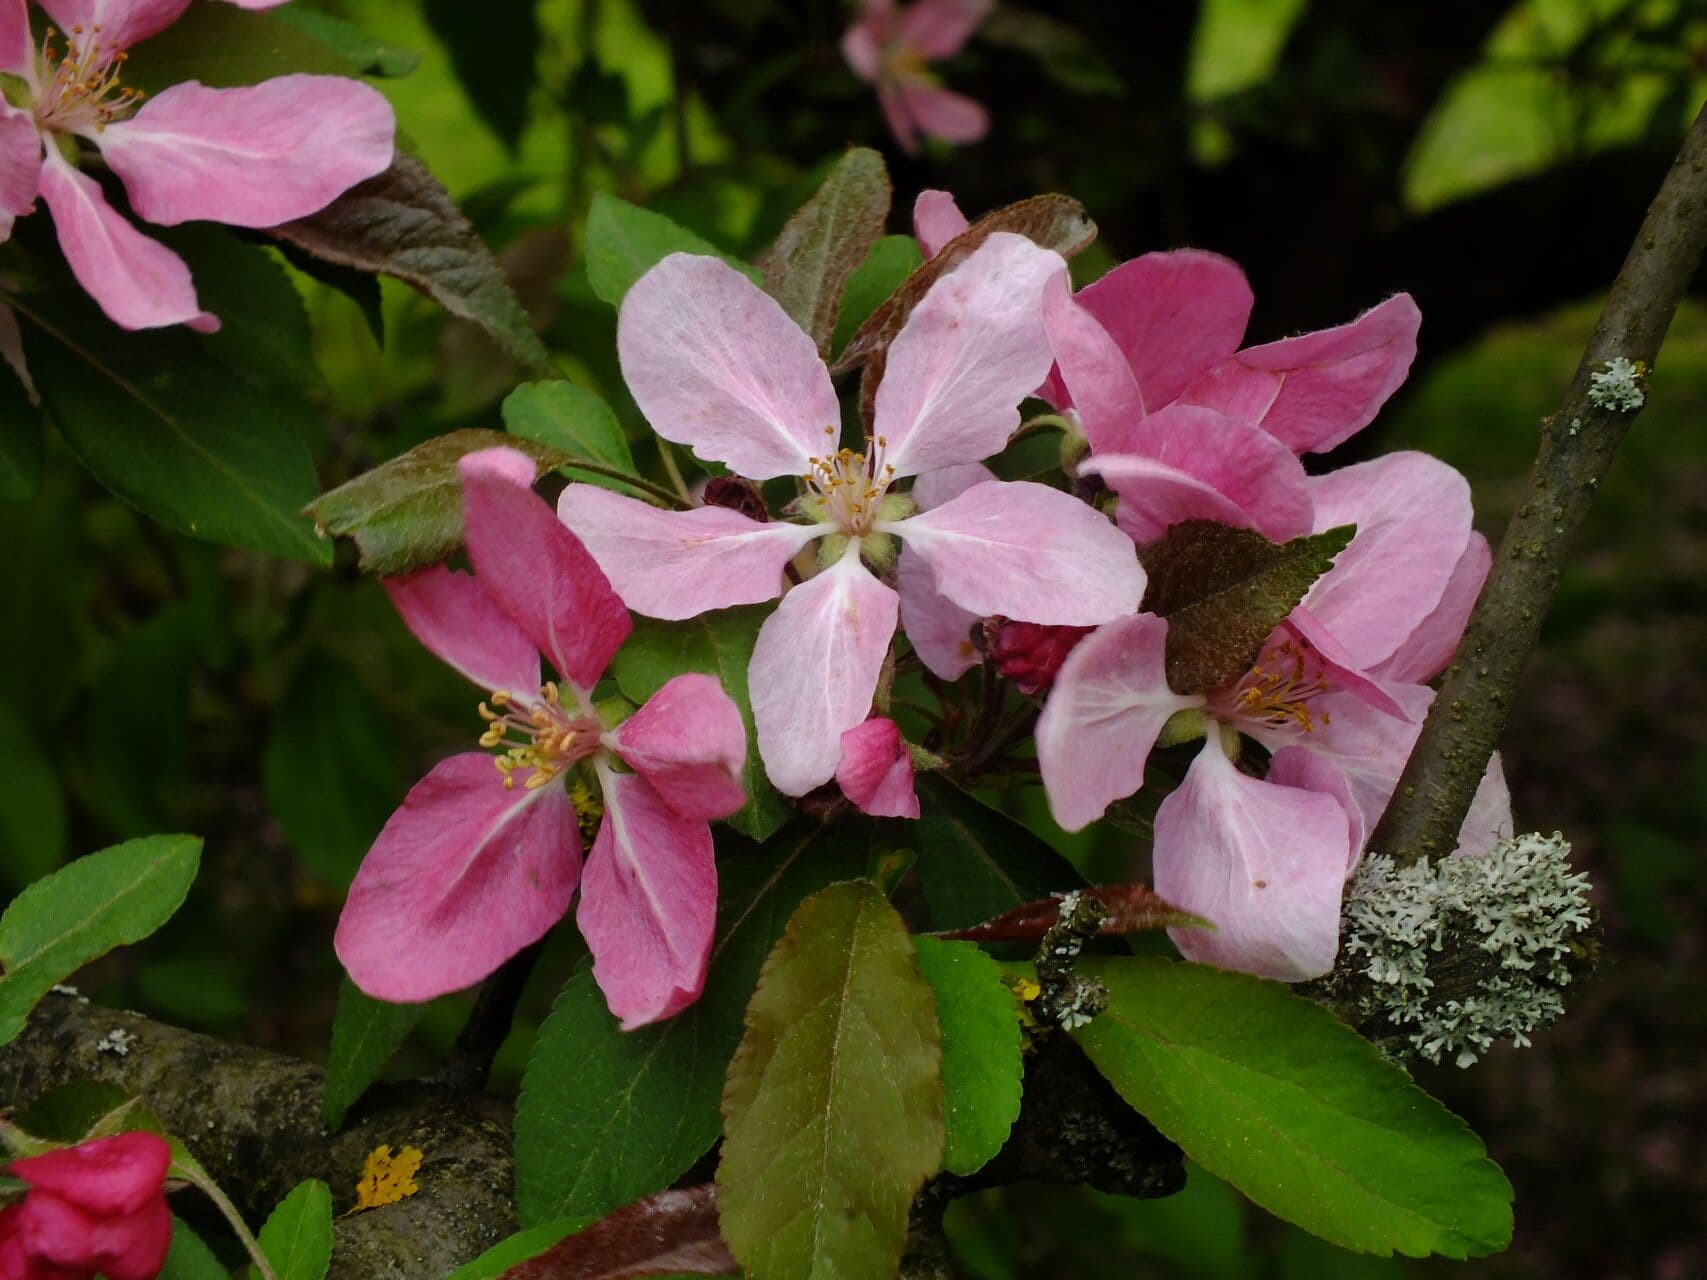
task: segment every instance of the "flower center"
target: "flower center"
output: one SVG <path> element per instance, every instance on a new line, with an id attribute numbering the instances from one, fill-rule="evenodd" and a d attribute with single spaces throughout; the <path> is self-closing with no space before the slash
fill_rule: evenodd
<path id="1" fill-rule="evenodd" d="M 887 437 L 879 436 L 873 440 L 868 437 L 864 453 L 843 448 L 821 457 L 809 457 L 811 469 L 804 477 L 821 504 L 823 518 L 849 537 L 862 537 L 871 532 L 878 515 L 878 506 L 894 476 L 895 467 L 882 461 Z M 833 443 L 836 428 L 827 425 L 823 430 Z"/>
<path id="2" fill-rule="evenodd" d="M 483 748 L 503 747 L 505 752 L 494 759 L 506 789 L 513 789 L 518 771 L 525 774 L 524 786 L 530 790 L 546 784 L 572 765 L 597 751 L 603 728 L 595 718 L 571 716 L 561 705 L 559 687 L 552 681 L 540 687 L 540 700 L 527 707 L 516 706 L 512 693 L 502 690 L 492 692 L 489 705 L 482 701 L 477 712 L 488 725 L 478 741 Z"/>
<path id="3" fill-rule="evenodd" d="M 62 54 L 57 45 L 59 34 L 53 27 L 47 28 L 40 51 L 41 78 L 44 86 L 34 113 L 39 125 L 45 129 L 72 132 L 102 129 L 109 123 L 128 114 L 145 98 L 143 92 L 122 86 L 119 77 L 129 54 L 121 50 L 109 50 L 102 42 L 99 23 L 87 31 L 74 26 Z"/>
<path id="4" fill-rule="evenodd" d="M 1233 691 L 1230 708 L 1234 713 L 1277 727 L 1296 726 L 1308 734 L 1318 722 L 1308 703 L 1331 688 L 1323 670 L 1300 642 L 1289 639 L 1266 647 L 1255 664 Z M 1330 723 L 1330 713 L 1323 712 L 1318 719 L 1321 724 Z"/>

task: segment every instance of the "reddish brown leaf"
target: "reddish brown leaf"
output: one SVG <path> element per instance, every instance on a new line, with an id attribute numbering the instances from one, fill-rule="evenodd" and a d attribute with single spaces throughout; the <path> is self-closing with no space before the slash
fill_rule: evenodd
<path id="1" fill-rule="evenodd" d="M 666 1274 L 735 1275 L 739 1269 L 719 1235 L 715 1185 L 707 1184 L 665 1191 L 623 1207 L 581 1231 L 562 1240 L 543 1253 L 506 1271 L 500 1280 L 621 1280 Z"/>
<path id="2" fill-rule="evenodd" d="M 1167 902 L 1141 882 L 1080 890 L 1101 902 L 1109 914 L 1098 935 L 1115 936 L 1168 927 L 1214 927 L 1206 921 Z M 1061 895 L 1023 904 L 977 925 L 936 935 L 948 939 L 978 942 L 1037 942 L 1059 919 Z"/>

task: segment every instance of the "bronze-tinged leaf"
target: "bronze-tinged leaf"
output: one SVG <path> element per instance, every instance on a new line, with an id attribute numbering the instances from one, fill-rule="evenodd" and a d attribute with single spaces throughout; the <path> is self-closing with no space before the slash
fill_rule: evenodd
<path id="1" fill-rule="evenodd" d="M 574 461 L 564 451 L 502 432 L 483 429 L 464 429 L 436 437 L 322 495 L 306 509 L 322 535 L 352 536 L 360 551 L 362 568 L 385 577 L 402 574 L 440 562 L 460 547 L 462 540 L 461 482 L 456 463 L 466 454 L 500 445 L 526 453 L 543 469 L 553 469 Z"/>
<path id="2" fill-rule="evenodd" d="M 1211 923 L 1168 902 L 1143 883 L 1135 883 L 1080 889 L 1103 904 L 1109 915 L 1099 930 L 1100 936 L 1108 937 L 1170 927 L 1214 927 Z M 1004 942 L 1037 943 L 1046 931 L 1058 922 L 1063 894 L 1027 903 L 976 925 L 935 934 L 945 939 L 985 943 Z"/>
<path id="3" fill-rule="evenodd" d="M 844 284 L 880 236 L 890 208 L 892 188 L 882 156 L 869 148 L 850 148 L 832 167 L 815 194 L 793 215 L 757 263 L 764 274 L 764 288 L 814 340 L 822 357 L 828 356 Z"/>
<path id="4" fill-rule="evenodd" d="M 388 170 L 353 187 L 316 214 L 269 229 L 268 234 L 333 264 L 396 277 L 426 294 L 450 312 L 479 326 L 520 363 L 542 372 L 554 373 L 550 356 L 534 332 L 527 315 L 494 256 L 445 189 L 416 159 L 399 152 Z"/>
<path id="5" fill-rule="evenodd" d="M 668 1190 L 627 1205 L 581 1231 L 565 1238 L 543 1253 L 505 1271 L 500 1280 L 619 1280 L 668 1274 L 737 1275 L 737 1264 L 720 1237 L 715 1185 L 705 1184 L 688 1188 Z"/>
<path id="6" fill-rule="evenodd" d="M 1138 551 L 1149 578 L 1142 609 L 1169 620 L 1166 660 L 1168 685 L 1179 694 L 1207 692 L 1236 680 L 1251 668 L 1270 633 L 1297 605 L 1355 535 L 1355 527 L 1349 525 L 1275 544 L 1253 531 L 1205 521 L 1186 521 L 1171 527 L 1163 537 Z"/>

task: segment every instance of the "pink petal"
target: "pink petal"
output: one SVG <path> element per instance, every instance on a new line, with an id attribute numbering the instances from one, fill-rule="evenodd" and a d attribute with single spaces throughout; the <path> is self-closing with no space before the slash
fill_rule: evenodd
<path id="1" fill-rule="evenodd" d="M 1285 747 L 1272 756 L 1266 778 L 1269 783 L 1329 795 L 1339 802 L 1346 821 L 1348 834 L 1348 860 L 1345 874 L 1350 875 L 1360 859 L 1372 824 L 1365 816 L 1345 769 L 1335 759 L 1302 746 Z"/>
<path id="2" fill-rule="evenodd" d="M 134 330 L 183 323 L 205 332 L 219 328 L 217 318 L 199 308 L 188 267 L 175 253 L 135 230 L 107 203 L 95 180 L 73 169 L 54 148 L 48 148 L 41 174 L 41 193 L 52 215 L 61 248 L 79 283 L 119 327 Z"/>
<path id="3" fill-rule="evenodd" d="M 868 83 L 876 82 L 882 70 L 882 39 L 876 24 L 869 19 L 863 18 L 846 30 L 841 41 L 841 47 L 844 58 L 857 77 Z"/>
<path id="4" fill-rule="evenodd" d="M 912 757 L 895 723 L 886 717 L 873 717 L 844 733 L 841 738 L 842 757 L 835 776 L 843 794 L 863 812 L 872 816 L 917 819 L 921 812 L 915 787 Z"/>
<path id="5" fill-rule="evenodd" d="M 896 624 L 898 604 L 896 592 L 876 580 L 862 565 L 853 547 L 831 568 L 791 589 L 760 630 L 749 667 L 749 684 L 759 750 L 771 782 L 783 793 L 798 797 L 833 778 L 841 757 L 841 734 L 865 720 Z"/>
<path id="6" fill-rule="evenodd" d="M 109 124 L 97 139 L 104 158 L 123 181 L 136 216 L 163 226 L 204 219 L 242 227 L 270 227 L 317 212 L 357 183 L 384 171 L 392 161 L 395 118 L 389 102 L 371 86 L 340 76 L 291 74 L 248 87 L 212 89 L 194 81 L 173 85 L 145 102 L 132 118 Z"/>
<path id="7" fill-rule="evenodd" d="M 920 129 L 912 114 L 909 95 L 904 92 L 902 87 L 894 78 L 884 77 L 878 80 L 876 88 L 879 106 L 889 129 L 901 149 L 910 155 L 918 154 L 919 146 L 918 140 Z"/>
<path id="8" fill-rule="evenodd" d="M 1367 675 L 1356 667 L 1355 661 L 1334 636 L 1306 606 L 1297 606 L 1272 635 L 1269 644 L 1273 645 L 1278 637 L 1284 637 L 1303 647 L 1304 660 L 1310 669 L 1320 672 L 1323 682 L 1334 688 L 1342 689 L 1383 713 L 1408 722 L 1414 721 L 1406 710 L 1379 681 Z"/>
<path id="9" fill-rule="evenodd" d="M 728 507 L 706 506 L 683 512 L 665 510 L 594 485 L 570 484 L 558 499 L 558 517 L 586 546 L 630 609 L 648 616 L 676 620 L 716 609 L 773 599 L 782 592 L 784 566 L 806 544 L 830 528 L 756 521 Z"/>
<path id="10" fill-rule="evenodd" d="M 951 56 L 958 51 L 993 10 L 995 0 L 916 0 L 901 10 L 896 28 L 896 40 L 927 60 L 937 60 Z"/>
<path id="11" fill-rule="evenodd" d="M 1060 403 L 1074 407 L 1094 453 L 1131 452 L 1131 432 L 1146 414 L 1145 400 L 1126 358 L 1099 321 L 1071 295 L 1068 279 L 1063 275 L 1052 280 L 1044 294 L 1044 320 L 1055 363 L 1055 375 L 1066 392 Z"/>
<path id="12" fill-rule="evenodd" d="M 967 229 L 970 224 L 949 192 L 940 190 L 923 190 L 916 199 L 913 210 L 914 235 L 926 260 L 933 257 L 951 240 Z"/>
<path id="13" fill-rule="evenodd" d="M 1212 733 L 1179 787 L 1162 801 L 1155 820 L 1154 889 L 1165 899 L 1214 923 L 1216 930 L 1170 929 L 1170 935 L 1187 959 L 1286 981 L 1300 981 L 1327 973 L 1337 955 L 1341 897 L 1350 859 L 1346 813 L 1333 796 L 1260 781 L 1239 772 Z"/>
<path id="14" fill-rule="evenodd" d="M 1460 830 L 1454 856 L 1481 856 L 1502 840 L 1511 838 L 1515 830 L 1510 791 L 1505 777 L 1501 755 L 1496 751 L 1491 757 Z"/>
<path id="15" fill-rule="evenodd" d="M 1258 423 L 1298 453 L 1329 450 L 1371 422 L 1382 405 L 1403 382 L 1414 359 L 1421 315 L 1409 294 L 1398 294 L 1345 325 L 1244 350 L 1205 374 L 1182 393 L 1182 398 Z"/>
<path id="16" fill-rule="evenodd" d="M 625 1032 L 671 1016 L 695 1001 L 703 988 L 715 923 L 717 884 L 712 835 L 705 821 L 686 818 L 670 807 L 641 775 L 616 773 L 600 766 L 606 812 L 589 859 L 576 921 L 594 957 L 593 975 Z"/>
<path id="17" fill-rule="evenodd" d="M 402 577 L 383 579 L 383 584 L 407 627 L 427 649 L 484 691 L 507 691 L 524 704 L 533 700 L 541 684 L 538 651 L 533 643 L 488 596 L 472 575 L 439 565 Z"/>
<path id="18" fill-rule="evenodd" d="M 565 914 L 581 874 L 576 812 L 561 784 L 506 790 L 490 755 L 472 751 L 441 761 L 411 791 L 383 829 L 355 877 L 335 934 L 335 950 L 354 983 L 374 998 L 397 1003 L 421 1002 L 468 986 L 488 976 L 506 960 L 541 937 Z"/>
<path id="19" fill-rule="evenodd" d="M 1174 400 L 1197 375 L 1231 355 L 1239 347 L 1254 299 L 1241 269 L 1226 257 L 1200 250 L 1184 249 L 1145 255 L 1126 262 L 1078 292 L 1077 300 L 1108 332 L 1129 363 L 1148 407 L 1159 408 Z"/>
<path id="20" fill-rule="evenodd" d="M 727 817 L 747 801 L 739 779 L 746 760 L 746 732 L 739 710 L 715 678 L 692 672 L 670 679 L 605 741 L 634 771 L 646 778 L 662 799 L 685 818 L 705 821 Z"/>
<path id="21" fill-rule="evenodd" d="M 1385 679 L 1417 683 L 1427 682 L 1444 670 L 1456 650 L 1491 566 L 1491 551 L 1487 539 L 1472 531 L 1468 544 L 1456 565 L 1438 604 L 1391 656 L 1377 666 L 1374 673 Z"/>
<path id="22" fill-rule="evenodd" d="M 137 1131 L 119 1134 L 13 1161 L 7 1171 L 39 1191 L 49 1192 L 91 1215 L 114 1216 L 133 1213 L 160 1195 L 172 1156 L 167 1142 L 154 1133 Z"/>
<path id="23" fill-rule="evenodd" d="M 1343 645 L 1359 668 L 1372 670 L 1395 653 L 1438 607 L 1470 540 L 1472 514 L 1469 486 L 1462 476 L 1444 463 L 1420 452 L 1399 452 L 1309 479 L 1309 488 L 1315 507 L 1314 528 L 1319 531 L 1347 524 L 1357 525 L 1357 534 L 1326 574 L 1315 583 L 1304 602 Z"/>
<path id="24" fill-rule="evenodd" d="M 1077 831 L 1099 818 L 1111 803 L 1135 793 L 1142 784 L 1147 756 L 1166 721 L 1176 712 L 1202 704 L 1203 698 L 1174 694 L 1165 680 L 1166 621 L 1152 614 L 1138 614 L 1101 626 L 1072 650 L 1058 672 L 1035 731 L 1038 760 L 1051 812 L 1064 830 Z"/>
<path id="25" fill-rule="evenodd" d="M 934 574 L 929 564 L 915 551 L 903 544 L 897 566 L 901 626 L 914 650 L 928 670 L 943 680 L 953 681 L 982 661 L 982 655 L 971 639 L 971 630 L 980 616 L 956 605 L 937 590 Z"/>
<path id="26" fill-rule="evenodd" d="M 897 476 L 916 475 L 946 466 L 979 461 L 1000 451 L 1019 424 L 1018 403 L 1036 388 L 1051 364 L 1041 320 L 1041 293 L 1049 279 L 1066 271 L 1062 258 L 1019 235 L 998 231 L 933 285 L 909 317 L 890 349 L 875 401 L 876 429 Z"/>
<path id="27" fill-rule="evenodd" d="M 953 143 L 962 144 L 976 142 L 985 136 L 989 127 L 988 111 L 975 100 L 927 81 L 903 78 L 897 86 L 905 110 L 921 133 Z"/>
<path id="28" fill-rule="evenodd" d="M 938 590 L 956 604 L 980 616 L 998 614 L 1029 622 L 1095 625 L 1136 611 L 1147 581 L 1130 540 L 1091 507 L 1066 493 L 1036 483 L 991 481 L 973 487 L 938 508 L 878 528 L 896 534 L 931 567 Z"/>
<path id="29" fill-rule="evenodd" d="M 41 0 L 41 5 L 61 32 L 80 30 L 92 34 L 98 26 L 100 48 L 109 53 L 127 49 L 168 27 L 180 17 L 188 7 L 190 0 Z"/>
<path id="30" fill-rule="evenodd" d="M 929 510 L 942 505 L 977 484 L 997 480 L 996 474 L 981 463 L 968 463 L 933 470 L 917 477 L 908 495 L 920 510 Z"/>
<path id="31" fill-rule="evenodd" d="M 0 0 L 0 72 L 33 79 L 34 73 L 35 49 L 29 25 L 27 0 Z M 13 111 L 0 96 L 0 116 Z M 30 113 L 18 111 L 28 119 Z M 0 167 L 0 175 L 4 175 L 4 169 Z"/>
<path id="32" fill-rule="evenodd" d="M 807 473 L 811 456 L 835 449 L 841 422 L 839 404 L 814 343 L 767 294 L 730 266 L 713 257 L 678 253 L 669 255 L 636 282 L 624 299 L 619 312 L 618 350 L 625 379 L 644 415 L 661 437 L 690 446 L 697 456 L 726 464 L 732 471 L 757 480 Z"/>
<path id="33" fill-rule="evenodd" d="M 587 549 L 531 490 L 535 464 L 518 450 L 500 447 L 467 454 L 457 464 L 463 481 L 465 541 L 481 587 L 551 662 L 558 673 L 585 693 L 594 686 L 633 627 L 627 611 Z"/>
<path id="34" fill-rule="evenodd" d="M 0 98 L 0 243 L 9 238 L 15 219 L 33 210 L 40 183 L 42 160 L 42 141 L 31 114 L 12 107 Z M 0 0 L 0 14 L 4 13 L 5 0 Z"/>
<path id="35" fill-rule="evenodd" d="M 92 1261 L 100 1265 L 100 1274 L 107 1280 L 157 1280 L 168 1252 L 174 1223 L 163 1194 L 152 1199 L 136 1212 L 123 1218 L 96 1221 L 88 1239 Z"/>
<path id="36" fill-rule="evenodd" d="M 1298 458 L 1262 430 L 1212 411 L 1189 405 L 1169 405 L 1129 429 L 1122 452 L 1094 456 L 1080 465 L 1083 472 L 1100 475 L 1122 498 L 1121 525 L 1139 543 L 1154 540 L 1171 525 L 1187 519 L 1207 519 L 1255 529 L 1271 540 L 1283 541 L 1311 530 L 1313 509 L 1308 479 Z"/>

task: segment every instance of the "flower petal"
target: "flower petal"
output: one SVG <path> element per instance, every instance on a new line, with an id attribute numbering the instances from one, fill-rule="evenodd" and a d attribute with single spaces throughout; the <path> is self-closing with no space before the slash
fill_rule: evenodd
<path id="1" fill-rule="evenodd" d="M 0 0 L 0 72 L 27 78 L 34 76 L 35 50 L 29 24 L 27 0 Z M 0 116 L 10 109 L 2 96 L 0 97 Z M 28 119 L 30 113 L 20 112 Z"/>
<path id="2" fill-rule="evenodd" d="M 678 814 L 639 774 L 616 774 L 600 766 L 606 812 L 589 859 L 576 921 L 594 957 L 593 975 L 625 1032 L 670 1016 L 694 1002 L 703 988 L 715 923 L 717 884 L 712 835 L 707 824 Z"/>
<path id="3" fill-rule="evenodd" d="M 463 481 L 465 541 L 481 587 L 551 662 L 560 675 L 584 692 L 592 689 L 633 627 L 627 611 L 589 552 L 531 490 L 534 462 L 518 450 L 501 447 L 466 454 L 457 464 Z"/>
<path id="4" fill-rule="evenodd" d="M 1357 668 L 1354 660 L 1334 636 L 1307 607 L 1299 605 L 1270 636 L 1269 645 L 1289 640 L 1304 647 L 1307 664 L 1322 672 L 1323 682 L 1331 688 L 1342 689 L 1380 711 L 1407 722 L 1415 722 L 1405 707 L 1392 696 L 1382 683 Z"/>
<path id="5" fill-rule="evenodd" d="M 383 584 L 408 629 L 430 651 L 478 687 L 487 691 L 507 691 L 524 704 L 531 703 L 541 685 L 538 649 L 494 602 L 472 575 L 439 565 L 406 576 L 384 579 Z"/>
<path id="6" fill-rule="evenodd" d="M 1019 235 L 998 231 L 929 289 L 891 345 L 875 401 L 875 427 L 897 476 L 915 475 L 954 464 L 975 462 L 1000 451 L 1019 424 L 1018 403 L 1036 388 L 1051 365 L 1041 318 L 1042 289 L 1051 278 L 1066 271 L 1062 258 Z"/>
<path id="7" fill-rule="evenodd" d="M 41 5 L 62 32 L 94 32 L 99 28 L 98 38 L 101 50 L 111 53 L 127 49 L 170 26 L 186 11 L 191 0 L 41 0 Z"/>
<path id="8" fill-rule="evenodd" d="M 1327 973 L 1337 955 L 1341 898 L 1350 859 L 1346 813 L 1333 796 L 1257 780 L 1239 772 L 1211 733 L 1180 786 L 1162 801 L 1155 819 L 1154 888 L 1166 900 L 1215 924 L 1215 931 L 1177 928 L 1168 931 L 1181 952 L 1190 960 L 1286 981 L 1300 981 Z"/>
<path id="9" fill-rule="evenodd" d="M 662 438 L 690 446 L 698 457 L 722 462 L 737 473 L 757 480 L 808 472 L 810 456 L 834 450 L 839 435 L 840 409 L 828 375 L 814 344 L 776 302 L 745 277 L 717 258 L 678 253 L 669 255 L 634 284 L 620 305 L 617 347 L 624 377 L 645 417 Z"/>
<path id="10" fill-rule="evenodd" d="M 1146 415 L 1146 402 L 1128 361 L 1102 324 L 1072 296 L 1068 279 L 1063 275 L 1051 280 L 1044 293 L 1044 321 L 1055 364 L 1055 374 L 1067 395 L 1051 397 L 1073 407 L 1094 453 L 1132 452 L 1131 432 Z"/>
<path id="11" fill-rule="evenodd" d="M 1347 524 L 1357 525 L 1357 534 L 1303 601 L 1345 648 L 1357 666 L 1369 671 L 1391 657 L 1435 611 L 1469 543 L 1472 516 L 1469 486 L 1460 474 L 1441 461 L 1418 452 L 1399 452 L 1309 479 L 1309 489 L 1315 507 L 1314 528 L 1319 531 Z"/>
<path id="12" fill-rule="evenodd" d="M 1488 852 L 1497 842 L 1513 837 L 1514 827 L 1510 790 L 1505 777 L 1501 755 L 1496 751 L 1491 757 L 1460 830 L 1454 856 L 1480 856 Z"/>
<path id="13" fill-rule="evenodd" d="M 916 0 L 900 11 L 896 29 L 896 40 L 927 60 L 939 60 L 955 54 L 993 10 L 995 0 Z"/>
<path id="14" fill-rule="evenodd" d="M 982 655 L 971 639 L 971 630 L 980 616 L 953 603 L 937 589 L 934 573 L 929 564 L 914 550 L 903 544 L 897 566 L 901 626 L 914 650 L 926 667 L 942 680 L 953 681 L 982 661 Z"/>
<path id="15" fill-rule="evenodd" d="M 746 732 L 739 710 L 718 681 L 706 674 L 690 673 L 672 678 L 606 739 L 607 745 L 648 782 L 664 801 L 684 817 L 704 821 L 725 818 L 747 802 L 739 779 L 746 760 Z"/>
<path id="16" fill-rule="evenodd" d="M 897 621 L 897 593 L 876 580 L 860 562 L 855 544 L 836 565 L 790 590 L 760 630 L 749 667 L 749 685 L 759 749 L 771 782 L 783 793 L 798 797 L 833 778 L 841 757 L 841 734 L 865 720 Z"/>
<path id="17" fill-rule="evenodd" d="M 961 144 L 976 142 L 988 134 L 989 116 L 985 107 L 970 97 L 944 88 L 929 80 L 904 78 L 898 82 L 897 90 L 905 110 L 921 133 L 949 142 Z"/>
<path id="18" fill-rule="evenodd" d="M 580 844 L 575 810 L 561 785 L 506 790 L 490 755 L 471 751 L 442 760 L 412 790 L 386 824 L 355 877 L 335 934 L 335 950 L 354 983 L 372 997 L 396 1003 L 419 1002 L 472 985 L 497 969 L 504 961 L 544 935 L 565 914 L 580 876 Z"/>
<path id="19" fill-rule="evenodd" d="M 938 508 L 878 528 L 896 534 L 932 568 L 938 590 L 956 604 L 980 616 L 998 614 L 1029 622 L 1095 625 L 1136 611 L 1145 589 L 1145 576 L 1130 540 L 1091 507 L 1066 493 L 1036 483 L 994 481 L 976 485 Z"/>
<path id="20" fill-rule="evenodd" d="M 9 239 L 15 219 L 33 210 L 40 184 L 42 161 L 42 141 L 31 114 L 12 107 L 0 98 L 0 243 Z M 5 0 L 0 0 L 0 13 L 4 12 Z"/>
<path id="21" fill-rule="evenodd" d="M 1187 402 L 1206 405 L 1259 424 L 1298 453 L 1330 450 L 1370 423 L 1383 404 L 1403 382 L 1415 356 L 1421 313 L 1409 295 L 1401 292 L 1345 325 L 1242 350 L 1198 379 L 1180 395 Z"/>
<path id="22" fill-rule="evenodd" d="M 1064 829 L 1076 832 L 1101 816 L 1111 803 L 1135 793 L 1142 785 L 1147 757 L 1166 721 L 1178 711 L 1203 704 L 1202 697 L 1177 695 L 1167 685 L 1165 675 L 1166 621 L 1152 614 L 1139 614 L 1102 625 L 1073 649 L 1058 672 L 1035 731 L 1037 755 L 1051 812 Z"/>
<path id="23" fill-rule="evenodd" d="M 977 484 L 997 480 L 995 473 L 982 463 L 969 463 L 940 468 L 926 473 L 916 478 L 908 495 L 920 510 L 929 510 L 942 505 Z"/>
<path id="24" fill-rule="evenodd" d="M 917 819 L 921 812 L 915 787 L 912 757 L 895 723 L 888 718 L 875 716 L 842 734 L 841 740 L 842 757 L 835 776 L 843 794 L 863 812 L 871 816 Z"/>
<path id="25" fill-rule="evenodd" d="M 629 607 L 646 615 L 675 621 L 711 610 L 773 599 L 782 592 L 784 566 L 807 543 L 831 529 L 780 522 L 758 522 L 728 507 L 706 506 L 687 511 L 667 511 L 593 485 L 570 484 L 559 498 L 558 513 L 562 523 L 581 539 Z"/>
<path id="26" fill-rule="evenodd" d="M 1301 746 L 1283 748 L 1271 757 L 1266 779 L 1269 783 L 1329 795 L 1338 801 L 1346 820 L 1349 840 L 1346 875 L 1353 871 L 1361 857 L 1372 824 L 1365 816 L 1347 774 L 1339 762 L 1326 755 Z"/>
<path id="27" fill-rule="evenodd" d="M 1456 565 L 1438 604 L 1391 656 L 1378 664 L 1373 673 L 1384 679 L 1420 683 L 1430 681 L 1447 666 L 1456 650 L 1491 566 L 1491 549 L 1486 538 L 1472 531 L 1468 544 Z"/>
<path id="28" fill-rule="evenodd" d="M 137 231 L 108 204 L 95 180 L 71 167 L 54 148 L 48 148 L 41 174 L 41 193 L 52 215 L 59 242 L 76 279 L 115 324 L 133 330 L 183 323 L 205 332 L 219 328 L 217 318 L 199 308 L 188 267 L 174 252 Z"/>
<path id="29" fill-rule="evenodd" d="M 901 85 L 891 77 L 879 77 L 876 87 L 879 106 L 889 130 L 902 150 L 910 155 L 917 155 L 919 148 L 919 126 L 912 116 L 908 94 L 904 93 Z"/>
<path id="30" fill-rule="evenodd" d="M 882 69 L 882 51 L 879 24 L 868 15 L 858 20 L 846 30 L 842 38 L 841 47 L 844 58 L 857 77 L 868 83 L 876 81 Z"/>
<path id="31" fill-rule="evenodd" d="M 134 117 L 109 124 L 97 138 L 103 157 L 124 183 L 136 216 L 163 226 L 202 219 L 249 228 L 270 227 L 317 212 L 354 185 L 385 170 L 392 161 L 396 118 L 388 101 L 371 86 L 340 76 L 291 74 L 246 87 L 214 89 L 193 81 L 173 85 L 147 100 Z"/>
<path id="32" fill-rule="evenodd" d="M 116 1219 L 98 1220 L 89 1235 L 90 1259 L 99 1266 L 99 1274 L 107 1280 L 156 1280 L 168 1255 L 173 1227 L 172 1216 L 163 1194 L 151 1199 L 135 1213 Z"/>
<path id="33" fill-rule="evenodd" d="M 920 192 L 915 201 L 913 212 L 914 235 L 926 260 L 933 257 L 951 240 L 967 229 L 970 224 L 958 206 L 952 194 L 946 191 L 929 189 Z"/>
<path id="34" fill-rule="evenodd" d="M 154 1133 L 134 1130 L 13 1161 L 7 1171 L 37 1190 L 50 1193 L 91 1215 L 114 1216 L 134 1213 L 161 1194 L 172 1156 L 167 1142 Z"/>

